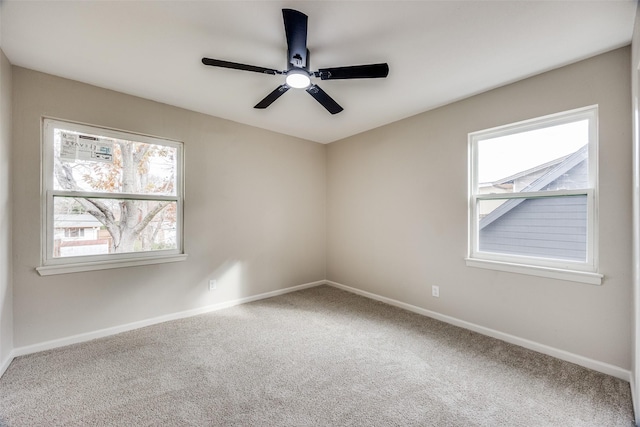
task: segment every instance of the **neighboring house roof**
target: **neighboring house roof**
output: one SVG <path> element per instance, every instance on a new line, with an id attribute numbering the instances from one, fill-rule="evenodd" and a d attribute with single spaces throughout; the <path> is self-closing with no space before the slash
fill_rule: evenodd
<path id="1" fill-rule="evenodd" d="M 93 216 L 89 214 L 59 214 L 54 216 L 54 223 L 56 228 L 91 228 L 100 227 L 104 225 Z"/>
<path id="2" fill-rule="evenodd" d="M 519 177 L 522 177 L 540 170 L 546 167 L 553 166 L 547 172 L 522 190 L 522 192 L 529 192 L 540 191 L 554 182 L 564 175 L 569 171 L 587 159 L 588 149 L 588 145 L 586 145 L 570 155 L 519 173 L 494 182 L 495 183 L 505 183 Z M 506 214 L 528 199 L 511 199 L 507 201 L 480 220 L 479 225 L 480 230 L 492 223 Z"/>
<path id="3" fill-rule="evenodd" d="M 548 168 L 552 167 L 561 163 L 571 155 L 567 155 L 559 158 L 523 171 L 517 173 L 491 182 L 485 182 L 479 183 L 479 187 L 497 187 L 506 184 L 510 183 L 518 179 L 531 175 Z"/>

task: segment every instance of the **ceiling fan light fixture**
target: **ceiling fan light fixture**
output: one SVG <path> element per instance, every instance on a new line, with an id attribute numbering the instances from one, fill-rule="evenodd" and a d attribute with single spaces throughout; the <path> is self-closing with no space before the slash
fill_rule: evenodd
<path id="1" fill-rule="evenodd" d="M 309 87 L 311 83 L 310 76 L 305 71 L 292 69 L 288 72 L 285 80 L 287 85 L 293 88 L 303 89 Z"/>

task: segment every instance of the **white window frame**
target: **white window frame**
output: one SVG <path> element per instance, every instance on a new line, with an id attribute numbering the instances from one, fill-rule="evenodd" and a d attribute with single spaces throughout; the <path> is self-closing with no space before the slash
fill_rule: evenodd
<path id="1" fill-rule="evenodd" d="M 182 142 L 99 126 L 58 119 L 42 117 L 42 125 L 41 176 L 42 180 L 41 193 L 41 265 L 36 269 L 40 275 L 60 274 L 172 262 L 185 260 L 188 256 L 184 253 L 183 234 L 184 215 L 183 211 L 184 177 L 184 148 Z M 114 254 L 63 257 L 53 258 L 54 236 L 54 196 L 72 196 L 92 198 L 107 198 L 141 200 L 165 200 L 177 203 L 176 249 Z M 55 128 L 60 128 L 81 133 L 104 136 L 110 138 L 128 140 L 176 148 L 176 196 L 170 196 L 54 190 L 54 144 L 53 137 Z"/>
<path id="2" fill-rule="evenodd" d="M 468 252 L 466 260 L 467 266 L 560 279 L 598 285 L 602 283 L 603 275 L 598 272 L 598 205 L 597 201 L 598 175 L 598 106 L 594 105 L 523 121 L 507 125 L 470 133 L 468 139 L 469 194 L 468 203 Z M 479 141 L 585 120 L 589 121 L 588 167 L 589 171 L 588 188 L 577 190 L 564 190 L 522 193 L 478 194 L 478 156 L 477 147 Z M 587 198 L 587 258 L 584 262 L 485 252 L 479 250 L 479 225 L 477 208 L 479 200 L 510 199 L 575 196 L 584 194 Z"/>

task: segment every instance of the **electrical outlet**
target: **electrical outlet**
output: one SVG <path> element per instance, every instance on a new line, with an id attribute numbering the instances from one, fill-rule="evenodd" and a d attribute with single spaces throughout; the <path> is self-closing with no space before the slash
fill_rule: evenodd
<path id="1" fill-rule="evenodd" d="M 432 296 L 435 297 L 439 297 L 439 286 L 432 286 Z"/>
<path id="2" fill-rule="evenodd" d="M 213 290 L 217 289 L 217 281 L 215 280 L 210 280 L 209 283 L 209 291 L 213 291 Z"/>

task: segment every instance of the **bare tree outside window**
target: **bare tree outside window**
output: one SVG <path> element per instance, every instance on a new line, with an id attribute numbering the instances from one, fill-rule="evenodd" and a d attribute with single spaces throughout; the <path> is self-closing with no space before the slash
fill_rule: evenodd
<path id="1" fill-rule="evenodd" d="M 178 216 L 177 179 L 179 155 L 176 146 L 121 139 L 76 131 L 71 125 L 68 129 L 57 127 L 53 130 L 53 226 L 54 230 L 53 257 L 144 252 L 178 248 Z M 83 240 L 68 241 L 66 229 L 86 230 Z"/>

